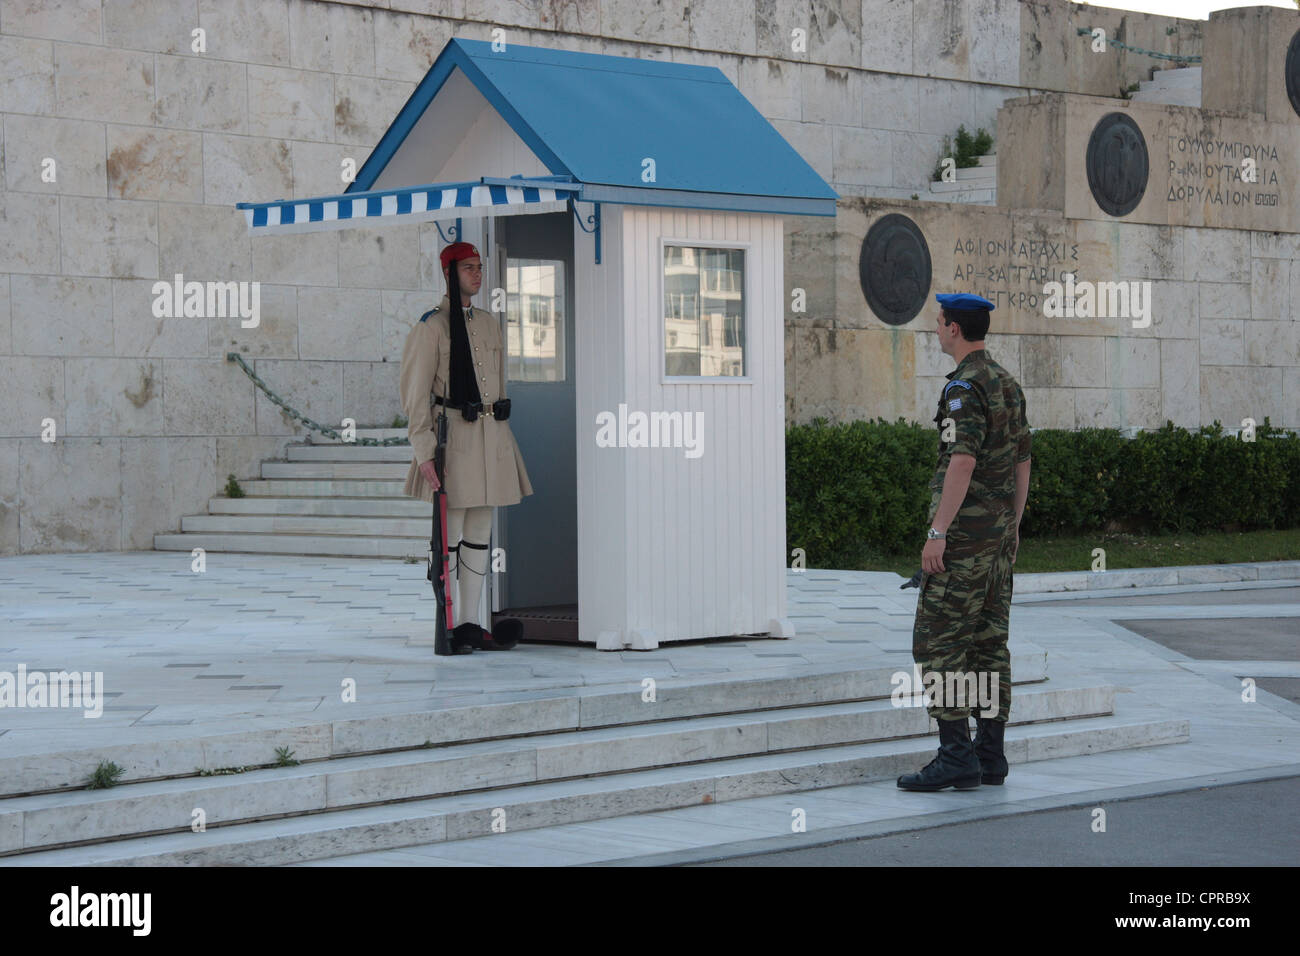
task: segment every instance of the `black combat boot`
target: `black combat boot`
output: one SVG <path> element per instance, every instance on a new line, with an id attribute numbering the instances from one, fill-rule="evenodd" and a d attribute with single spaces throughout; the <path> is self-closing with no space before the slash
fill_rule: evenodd
<path id="1" fill-rule="evenodd" d="M 976 716 L 977 730 L 974 742 L 974 749 L 981 767 L 981 783 L 987 785 L 1002 785 L 1008 772 L 1008 764 L 1004 752 L 1004 734 L 1006 722 Z"/>
<path id="2" fill-rule="evenodd" d="M 970 739 L 968 717 L 956 720 L 939 720 L 940 746 L 936 756 L 921 772 L 899 776 L 897 786 L 902 789 L 917 791 L 940 791 L 952 786 L 961 791 L 980 787 L 981 768 Z"/>

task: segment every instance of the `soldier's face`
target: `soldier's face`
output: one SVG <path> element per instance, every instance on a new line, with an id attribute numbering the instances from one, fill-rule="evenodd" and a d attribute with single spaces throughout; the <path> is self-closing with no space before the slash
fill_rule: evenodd
<path id="1" fill-rule="evenodd" d="M 958 328 L 954 323 L 946 326 L 941 308 L 936 315 L 936 327 L 939 339 L 941 350 L 946 354 L 951 354 L 952 345 Z"/>
<path id="2" fill-rule="evenodd" d="M 458 260 L 453 264 L 458 270 L 458 275 L 461 291 L 464 296 L 472 296 L 477 293 L 482 283 L 482 268 L 481 259 L 477 256 L 474 256 Z"/>

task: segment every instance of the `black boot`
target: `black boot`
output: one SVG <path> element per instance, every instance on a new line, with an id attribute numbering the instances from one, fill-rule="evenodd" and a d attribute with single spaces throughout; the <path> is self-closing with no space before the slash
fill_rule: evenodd
<path id="1" fill-rule="evenodd" d="M 454 629 L 452 638 L 453 642 L 462 642 L 472 649 L 483 650 L 508 650 L 513 648 L 518 641 L 522 626 L 516 619 L 502 619 L 493 633 L 472 622 L 465 622 Z"/>
<path id="2" fill-rule="evenodd" d="M 899 776 L 897 785 L 901 789 L 919 791 L 940 791 L 952 786 L 959 790 L 977 789 L 981 779 L 981 768 L 970 739 L 968 717 L 955 720 L 939 720 L 940 746 L 936 756 L 921 772 Z"/>
<path id="3" fill-rule="evenodd" d="M 451 631 L 444 629 L 441 634 L 436 634 L 434 648 L 435 655 L 446 656 L 461 654 L 469 654 L 473 652 L 474 648 L 472 641 L 468 640 L 465 635 L 456 633 L 461 629 L 457 628 Z"/>
<path id="4" fill-rule="evenodd" d="M 1004 740 L 1005 722 L 976 716 L 977 730 L 974 742 L 974 749 L 981 767 L 981 783 L 987 785 L 1002 785 L 1008 772 L 1008 764 L 1004 752 Z"/>

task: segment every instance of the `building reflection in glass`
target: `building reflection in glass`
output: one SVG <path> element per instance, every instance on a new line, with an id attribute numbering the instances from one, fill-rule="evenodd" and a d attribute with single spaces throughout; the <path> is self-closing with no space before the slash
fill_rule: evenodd
<path id="1" fill-rule="evenodd" d="M 665 375 L 670 376 L 744 376 L 744 250 L 667 245 L 665 249 L 664 285 Z"/>
<path id="2" fill-rule="evenodd" d="M 508 376 L 509 381 L 538 382 L 557 382 L 566 379 L 564 339 L 566 309 L 564 261 L 558 260 L 506 258 L 506 301 Z"/>

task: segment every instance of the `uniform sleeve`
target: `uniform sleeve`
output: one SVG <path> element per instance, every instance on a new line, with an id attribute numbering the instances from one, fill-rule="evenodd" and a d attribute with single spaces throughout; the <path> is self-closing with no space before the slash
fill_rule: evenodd
<path id="1" fill-rule="evenodd" d="M 507 378 L 508 355 L 506 353 L 505 342 L 502 334 L 499 320 L 493 315 L 493 326 L 496 331 L 497 340 L 499 351 L 499 368 L 500 376 L 498 397 L 504 400 L 507 396 L 506 384 Z"/>
<path id="2" fill-rule="evenodd" d="M 440 343 L 435 330 L 426 322 L 417 322 L 408 335 L 403 353 L 399 378 L 399 389 L 402 406 L 408 420 L 408 435 L 412 447 L 414 460 L 419 463 L 433 459 L 436 445 L 433 417 L 430 406 L 430 396 L 438 367 Z"/>
<path id="3" fill-rule="evenodd" d="M 1016 461 L 1021 462 L 1031 458 L 1031 435 L 1027 419 L 1027 405 L 1022 388 L 1017 385 L 1018 408 L 1019 440 L 1016 453 Z"/>
<path id="4" fill-rule="evenodd" d="M 949 447 L 951 454 L 963 454 L 975 457 L 984 444 L 987 431 L 987 403 L 977 389 L 968 383 L 954 379 L 945 388 L 942 401 L 942 411 L 945 417 L 952 418 L 955 424 L 955 439 Z"/>

